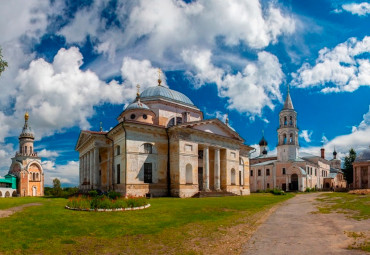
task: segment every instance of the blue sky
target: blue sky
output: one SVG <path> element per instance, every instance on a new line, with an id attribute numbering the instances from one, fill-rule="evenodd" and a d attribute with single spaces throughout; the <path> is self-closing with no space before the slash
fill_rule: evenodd
<path id="1" fill-rule="evenodd" d="M 57 176 L 65 186 L 77 185 L 78 176 L 78 153 L 73 150 L 81 129 L 98 130 L 101 121 L 105 131 L 115 126 L 117 117 L 127 104 L 134 100 L 137 83 L 144 89 L 156 85 L 158 67 L 163 70 L 163 80 L 166 85 L 185 94 L 203 111 L 206 118 L 224 118 L 228 112 L 231 124 L 250 145 L 257 144 L 264 129 L 270 152 L 274 153 L 277 137 L 278 117 L 289 83 L 294 106 L 298 113 L 301 151 L 318 154 L 322 143 L 330 159 L 334 146 L 342 158 L 352 146 L 359 152 L 370 145 L 370 31 L 370 3 L 363 1 L 263 1 L 253 0 L 183 1 L 179 0 L 95 1 L 0 0 L 0 44 L 9 66 L 0 78 L 0 176 L 7 172 L 18 145 L 18 136 L 21 130 L 25 111 L 30 111 L 30 123 L 36 134 L 35 148 L 43 158 L 46 184 Z"/>

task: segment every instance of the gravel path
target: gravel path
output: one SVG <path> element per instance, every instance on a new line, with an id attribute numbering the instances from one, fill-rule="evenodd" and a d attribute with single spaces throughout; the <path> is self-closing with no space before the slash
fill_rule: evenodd
<path id="1" fill-rule="evenodd" d="M 24 208 L 32 206 L 36 206 L 43 205 L 40 203 L 28 203 L 30 204 L 26 204 L 19 206 L 10 208 L 2 210 L 0 210 L 0 218 L 7 217 L 11 215 L 16 212 L 22 211 Z"/>
<path id="2" fill-rule="evenodd" d="M 244 246 L 242 254 L 247 255 L 252 255 L 293 254 L 297 255 L 304 254 L 334 254 L 338 255 L 345 254 L 369 254 L 355 250 L 347 250 L 348 245 L 352 244 L 354 240 L 347 236 L 346 232 L 369 231 L 370 220 L 366 220 L 358 221 L 346 218 L 345 215 L 336 213 L 326 214 L 312 214 L 312 212 L 317 211 L 315 200 L 321 193 L 312 193 L 310 194 L 301 194 L 285 202 L 262 224 Z"/>

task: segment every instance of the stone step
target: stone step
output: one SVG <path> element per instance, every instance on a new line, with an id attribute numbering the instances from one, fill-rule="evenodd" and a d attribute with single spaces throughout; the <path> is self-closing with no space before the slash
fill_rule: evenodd
<path id="1" fill-rule="evenodd" d="M 235 194 L 230 192 L 224 191 L 201 191 L 192 196 L 194 198 L 212 197 L 216 197 L 233 196 L 238 196 Z"/>

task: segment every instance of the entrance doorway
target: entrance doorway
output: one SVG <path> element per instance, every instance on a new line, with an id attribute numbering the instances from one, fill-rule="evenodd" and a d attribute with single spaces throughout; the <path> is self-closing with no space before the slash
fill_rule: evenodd
<path id="1" fill-rule="evenodd" d="M 32 196 L 37 196 L 37 190 L 35 186 L 32 188 Z"/>
<path id="2" fill-rule="evenodd" d="M 286 188 L 286 183 L 283 183 L 282 185 L 282 189 L 283 191 L 287 191 Z"/>
<path id="3" fill-rule="evenodd" d="M 292 174 L 291 177 L 291 190 L 295 191 L 298 190 L 298 175 L 296 174 Z"/>
<path id="4" fill-rule="evenodd" d="M 198 167 L 198 181 L 199 191 L 202 191 L 203 189 L 203 167 Z"/>

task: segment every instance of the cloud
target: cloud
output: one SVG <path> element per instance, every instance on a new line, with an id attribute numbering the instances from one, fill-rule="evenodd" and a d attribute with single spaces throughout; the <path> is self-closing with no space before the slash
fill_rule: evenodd
<path id="1" fill-rule="evenodd" d="M 50 186 L 52 186 L 53 182 L 52 183 L 53 179 L 58 178 L 61 182 L 62 185 L 78 185 L 79 181 L 79 162 L 77 161 L 68 161 L 66 164 L 62 165 L 56 165 L 54 161 L 43 161 L 42 165 L 44 170 L 44 177 L 45 185 Z"/>
<path id="2" fill-rule="evenodd" d="M 368 16 L 366 15 L 370 14 L 370 3 L 366 2 L 361 2 L 363 3 L 353 3 L 343 4 L 341 7 L 341 9 L 337 9 L 333 11 L 340 14 L 343 10 L 349 12 L 354 15 L 363 16 Z"/>
<path id="3" fill-rule="evenodd" d="M 37 153 L 39 157 L 46 158 L 55 158 L 59 156 L 59 153 L 55 151 L 51 151 L 46 149 L 43 149 Z"/>
<path id="4" fill-rule="evenodd" d="M 366 54 L 370 53 L 370 36 L 366 36 L 360 41 L 355 38 L 350 38 L 345 42 L 338 45 L 332 49 L 324 48 L 319 51 L 319 55 L 314 66 L 307 63 L 303 64 L 301 68 L 297 72 L 292 75 L 294 79 L 293 79 L 292 84 L 300 88 L 323 87 L 321 91 L 324 93 L 339 92 L 347 91 L 348 92 L 352 92 L 356 90 L 361 86 L 370 86 L 370 62 L 366 55 Z"/>
<path id="5" fill-rule="evenodd" d="M 219 96 L 228 98 L 228 109 L 234 109 L 242 113 L 246 113 L 252 117 L 256 115 L 261 116 L 263 108 L 266 106 L 273 110 L 275 101 L 282 102 L 282 96 L 280 92 L 279 87 L 284 78 L 284 75 L 277 57 L 270 53 L 263 51 L 258 53 L 258 57 L 256 61 L 249 61 L 242 72 L 238 72 L 235 74 L 228 73 L 221 69 L 214 66 L 211 62 L 211 52 L 208 50 L 200 50 L 192 49 L 182 51 L 182 56 L 185 62 L 189 65 L 191 72 L 187 73 L 194 78 L 198 87 L 208 83 L 216 83 Z"/>
<path id="6" fill-rule="evenodd" d="M 323 134 L 322 141 L 324 143 L 324 147 L 326 150 L 326 155 L 327 159 L 332 157 L 332 153 L 335 149 L 338 153 L 338 158 L 343 158 L 349 152 L 350 148 L 354 148 L 357 153 L 369 147 L 370 143 L 370 104 L 369 106 L 369 111 L 363 115 L 363 119 L 358 126 L 352 129 L 351 133 L 338 136 L 330 140 L 328 140 Z M 319 155 L 321 146 L 314 146 L 310 147 L 305 147 L 300 149 L 300 151 L 304 151 L 312 154 Z"/>
<path id="7" fill-rule="evenodd" d="M 307 130 L 302 130 L 300 134 L 299 133 L 299 137 L 303 138 L 307 143 L 310 143 L 311 141 L 311 137 L 313 133 L 313 131 L 310 131 L 310 132 Z"/>

